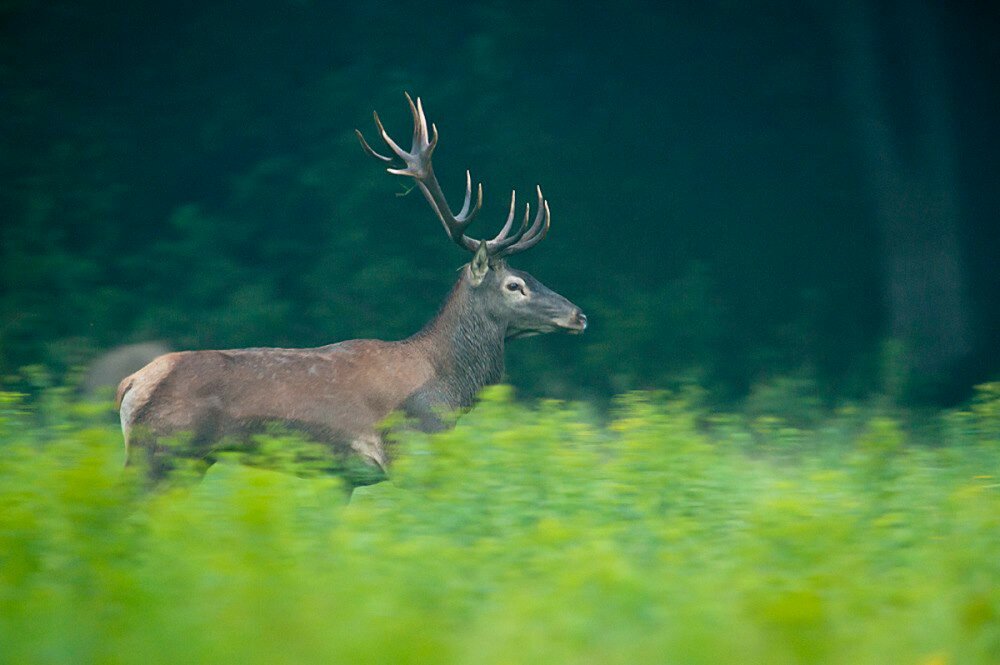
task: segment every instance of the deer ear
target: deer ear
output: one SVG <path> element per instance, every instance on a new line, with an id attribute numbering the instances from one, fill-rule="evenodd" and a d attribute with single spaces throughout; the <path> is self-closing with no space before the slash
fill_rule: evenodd
<path id="1" fill-rule="evenodd" d="M 479 286 L 489 271 L 489 258 L 486 240 L 481 242 L 470 264 L 470 269 L 471 279 L 473 286 Z"/>

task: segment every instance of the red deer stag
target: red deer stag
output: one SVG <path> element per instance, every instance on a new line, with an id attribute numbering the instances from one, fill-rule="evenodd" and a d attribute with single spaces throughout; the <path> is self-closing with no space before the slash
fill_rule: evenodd
<path id="1" fill-rule="evenodd" d="M 526 273 L 507 267 L 506 258 L 535 246 L 546 236 L 550 221 L 549 207 L 538 187 L 537 212 L 530 221 L 530 204 L 515 230 L 515 195 L 504 226 L 491 240 L 476 240 L 464 233 L 482 207 L 482 185 L 477 186 L 475 205 L 468 171 L 464 203 L 457 215 L 450 209 L 432 168 L 431 158 L 439 137 L 435 126 L 427 124 L 420 99 L 415 102 L 407 95 L 414 122 L 412 148 L 407 152 L 388 136 L 376 112 L 374 118 L 379 134 L 395 157 L 379 154 L 356 132 L 366 153 L 389 165 L 397 158 L 405 164 L 387 172 L 413 178 L 454 243 L 473 254 L 437 315 L 421 330 L 403 341 L 352 340 L 310 349 L 260 348 L 179 352 L 163 355 L 122 381 L 116 394 L 129 464 L 144 456 L 152 478 L 162 477 L 173 465 L 172 457 L 181 453 L 161 440 L 183 432 L 192 439 L 183 454 L 212 464 L 219 441 L 237 442 L 277 421 L 329 446 L 346 467 L 356 462 L 370 473 L 346 477 L 350 487 L 382 478 L 391 460 L 379 424 L 393 411 L 400 410 L 426 431 L 443 428 L 440 411 L 470 407 L 479 389 L 502 379 L 505 340 L 558 330 L 581 333 L 588 321 L 579 308 Z"/>

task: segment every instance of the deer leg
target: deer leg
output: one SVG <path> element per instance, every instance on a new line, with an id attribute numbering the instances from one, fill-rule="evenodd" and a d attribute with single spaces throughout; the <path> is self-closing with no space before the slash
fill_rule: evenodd
<path id="1" fill-rule="evenodd" d="M 405 426 L 426 433 L 435 433 L 447 429 L 451 426 L 442 415 L 446 411 L 443 401 L 435 400 L 431 393 L 423 391 L 418 391 L 405 400 L 401 407 L 408 420 Z"/>
<path id="2" fill-rule="evenodd" d="M 180 439 L 165 441 L 161 439 L 153 432 L 140 426 L 131 430 L 126 438 L 126 452 L 125 467 L 126 471 L 138 471 L 142 473 L 149 487 L 159 486 L 165 481 L 197 482 L 202 479 L 215 460 L 212 456 L 195 454 L 189 441 Z"/>
<path id="3" fill-rule="evenodd" d="M 344 477 L 347 482 L 352 488 L 360 486 L 374 484 L 388 479 L 388 461 L 384 448 L 384 442 L 378 434 L 369 433 L 355 437 L 350 443 L 352 454 L 348 456 L 345 462 Z"/>

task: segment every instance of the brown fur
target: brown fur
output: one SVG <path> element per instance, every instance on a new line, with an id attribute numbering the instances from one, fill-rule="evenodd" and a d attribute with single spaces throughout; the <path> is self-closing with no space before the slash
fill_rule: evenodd
<path id="1" fill-rule="evenodd" d="M 375 433 L 375 426 L 435 374 L 421 343 L 355 340 L 316 349 L 253 349 L 168 353 L 120 383 L 118 403 L 121 408 L 128 394 L 132 396 L 123 420 L 128 445 L 132 443 L 130 433 L 138 427 L 156 437 L 181 432 L 193 433 L 200 452 L 208 452 L 212 443 L 230 435 L 243 436 L 274 420 L 292 424 L 314 438 L 334 444 L 339 452 L 349 452 L 355 442 L 363 446 Z M 365 454 L 381 466 L 386 460 L 384 451 Z"/>

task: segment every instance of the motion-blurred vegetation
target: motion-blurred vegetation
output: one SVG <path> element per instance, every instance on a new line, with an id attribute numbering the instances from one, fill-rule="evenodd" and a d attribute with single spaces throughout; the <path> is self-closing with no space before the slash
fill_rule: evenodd
<path id="1" fill-rule="evenodd" d="M 516 404 L 505 387 L 493 388 L 456 429 L 433 436 L 405 434 L 393 481 L 359 490 L 346 506 L 337 480 L 296 466 L 297 475 L 222 462 L 200 484 L 174 483 L 149 494 L 121 475 L 121 436 L 109 422 L 107 405 L 76 404 L 65 390 L 48 388 L 31 396 L 0 393 L 0 661 L 11 663 L 344 662 L 845 663 L 997 663 L 1000 649 L 1000 385 L 981 386 L 972 404 L 922 421 L 925 436 L 915 442 L 910 419 L 876 408 L 846 408 L 805 428 L 766 412 L 723 414 L 706 410 L 697 394 L 630 393 L 618 399 L 606 425 L 581 405 L 550 401 Z M 310 458 L 286 454 L 270 459 L 276 465 Z M 296 449 L 286 437 L 277 448 Z"/>

